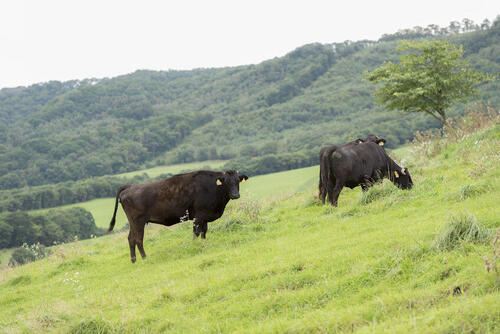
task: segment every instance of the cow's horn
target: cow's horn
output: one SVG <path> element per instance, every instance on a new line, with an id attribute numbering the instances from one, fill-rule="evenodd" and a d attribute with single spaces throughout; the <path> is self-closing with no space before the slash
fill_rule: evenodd
<path id="1" fill-rule="evenodd" d="M 401 170 L 401 173 L 404 175 L 406 175 L 404 166 Z"/>

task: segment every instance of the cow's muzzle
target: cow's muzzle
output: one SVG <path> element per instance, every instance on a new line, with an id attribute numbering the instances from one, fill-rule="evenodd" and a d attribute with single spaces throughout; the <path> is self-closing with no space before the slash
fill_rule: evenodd
<path id="1" fill-rule="evenodd" d="M 240 198 L 240 194 L 231 194 L 230 197 L 230 199 L 236 199 Z"/>

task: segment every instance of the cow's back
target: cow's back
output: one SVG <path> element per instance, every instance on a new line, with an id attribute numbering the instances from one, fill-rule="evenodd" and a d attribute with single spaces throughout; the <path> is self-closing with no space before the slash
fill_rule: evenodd
<path id="1" fill-rule="evenodd" d="M 355 145 L 348 144 L 338 147 L 332 155 L 331 160 L 331 164 L 336 177 L 341 177 L 346 181 L 353 181 L 357 182 L 363 180 L 364 177 L 373 175 L 376 170 L 383 170 L 387 164 L 387 155 L 384 149 L 375 143 L 369 142 Z"/>

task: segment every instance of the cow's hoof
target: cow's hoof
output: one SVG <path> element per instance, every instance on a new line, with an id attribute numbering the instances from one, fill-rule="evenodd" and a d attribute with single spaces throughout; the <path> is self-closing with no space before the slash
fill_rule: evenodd
<path id="1" fill-rule="evenodd" d="M 132 259 L 131 257 L 131 262 L 134 263 L 136 262 L 136 258 L 134 256 Z"/>

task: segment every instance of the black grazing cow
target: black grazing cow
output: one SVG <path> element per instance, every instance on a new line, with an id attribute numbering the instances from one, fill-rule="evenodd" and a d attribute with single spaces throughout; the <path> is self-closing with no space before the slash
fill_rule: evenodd
<path id="1" fill-rule="evenodd" d="M 328 146 L 324 147 L 320 150 L 319 160 L 320 160 L 319 190 L 319 198 L 324 205 L 326 197 L 328 186 L 328 182 L 332 182 L 329 177 L 330 165 L 330 158 L 333 153 L 339 146 Z M 364 139 L 357 139 L 344 145 L 355 145 L 366 142 L 372 142 L 376 143 L 381 146 L 382 146 L 386 143 L 385 139 L 377 137 L 376 135 L 370 134 Z"/>
<path id="2" fill-rule="evenodd" d="M 338 198 L 341 191 L 344 186 L 351 188 L 361 185 L 364 191 L 375 182 L 384 178 L 388 178 L 399 187 L 402 189 L 412 189 L 413 183 L 410 174 L 407 168 L 401 167 L 394 162 L 387 154 L 383 147 L 373 142 L 362 142 L 364 143 L 354 144 L 350 143 L 337 147 L 333 153 L 329 156 L 329 181 L 327 185 L 328 200 L 333 206 L 337 206 Z"/>
<path id="3" fill-rule="evenodd" d="M 119 200 L 129 221 L 130 229 L 128 237 L 132 263 L 136 262 L 135 245 L 139 249 L 142 259 L 146 257 L 143 246 L 144 227 L 147 222 L 170 226 L 186 220 L 194 220 L 193 231 L 194 239 L 201 234 L 201 238 L 205 239 L 207 228 L 207 223 L 215 220 L 222 216 L 229 199 L 239 199 L 239 183 L 245 181 L 249 177 L 232 170 L 223 172 L 207 171 L 199 171 L 177 175 L 148 184 L 133 184 L 120 187 L 117 192 L 114 211 L 110 224 L 108 232 L 113 231 Z"/>

